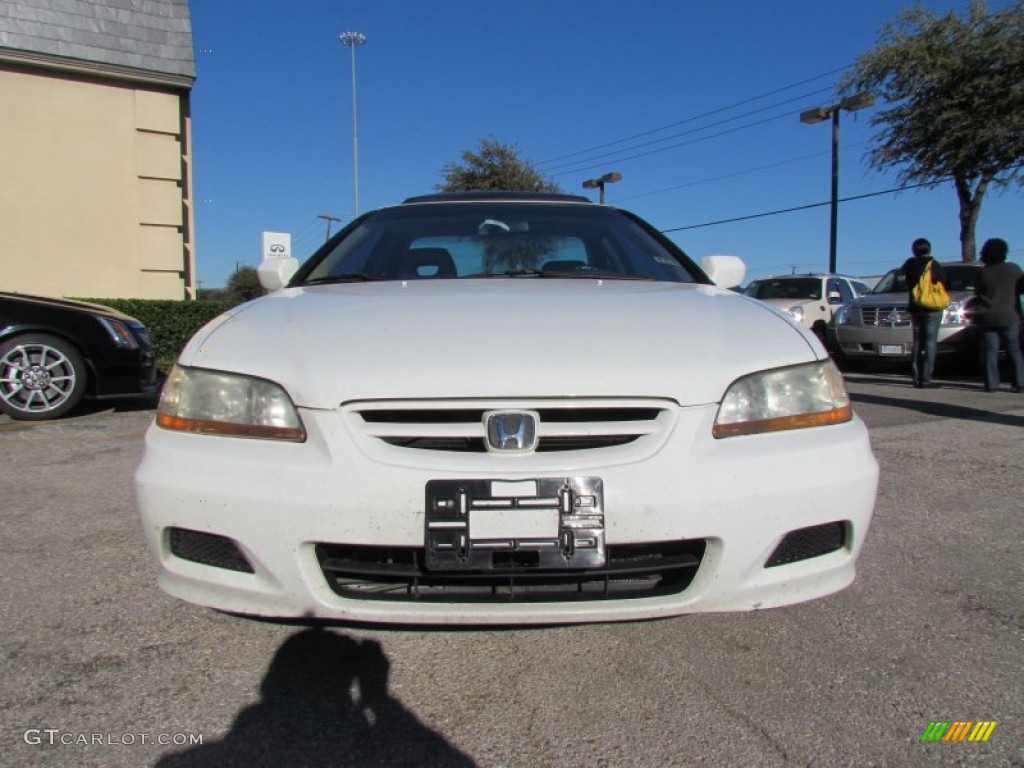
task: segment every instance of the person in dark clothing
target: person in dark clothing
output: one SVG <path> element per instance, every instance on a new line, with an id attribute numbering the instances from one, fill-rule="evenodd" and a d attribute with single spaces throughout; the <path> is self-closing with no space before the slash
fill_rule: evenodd
<path id="1" fill-rule="evenodd" d="M 1020 344 L 1021 308 L 1018 296 L 1024 292 L 1024 273 L 1018 264 L 1007 262 L 1008 246 L 1004 240 L 996 238 L 986 241 L 982 247 L 980 260 L 985 265 L 981 271 L 975 287 L 975 301 L 972 310 L 972 322 L 981 329 L 984 354 L 985 391 L 994 392 L 1000 387 L 998 359 L 999 348 L 1002 341 L 1012 365 L 1013 391 L 1020 393 L 1024 384 L 1024 364 Z"/>
<path id="2" fill-rule="evenodd" d="M 912 243 L 912 256 L 902 266 L 907 287 L 913 334 L 912 357 L 912 374 L 914 386 L 918 388 L 931 387 L 937 347 L 938 333 L 943 311 L 923 307 L 915 303 L 912 292 L 926 269 L 931 269 L 931 281 L 941 283 L 948 290 L 948 282 L 944 271 L 941 266 L 934 261 L 931 255 L 931 244 L 927 239 L 919 238 Z"/>

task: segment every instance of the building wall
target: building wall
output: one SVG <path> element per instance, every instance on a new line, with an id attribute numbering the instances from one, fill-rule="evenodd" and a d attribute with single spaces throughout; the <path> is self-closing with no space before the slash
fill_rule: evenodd
<path id="1" fill-rule="evenodd" d="M 47 295 L 101 298 L 187 298 L 194 294 L 194 257 L 191 239 L 190 131 L 187 92 L 97 78 L 75 77 L 26 68 L 0 69 L 0 187 L 0 290 Z"/>

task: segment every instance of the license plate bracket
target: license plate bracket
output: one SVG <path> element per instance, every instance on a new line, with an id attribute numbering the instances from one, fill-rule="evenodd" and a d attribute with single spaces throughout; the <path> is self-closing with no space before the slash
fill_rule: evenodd
<path id="1" fill-rule="evenodd" d="M 473 571 L 496 572 L 598 568 L 605 566 L 603 481 L 595 477 L 543 478 L 516 481 L 481 479 L 427 481 L 425 493 L 425 568 L 435 571 Z"/>
<path id="2" fill-rule="evenodd" d="M 878 351 L 879 355 L 901 355 L 905 354 L 905 346 L 902 344 L 882 344 L 878 346 Z"/>

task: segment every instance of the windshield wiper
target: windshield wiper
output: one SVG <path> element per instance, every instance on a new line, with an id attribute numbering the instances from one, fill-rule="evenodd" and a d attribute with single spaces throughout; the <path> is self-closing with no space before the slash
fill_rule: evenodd
<path id="1" fill-rule="evenodd" d="M 467 275 L 464 277 L 471 278 L 495 278 L 504 277 L 541 276 L 541 271 L 536 269 L 526 268 L 519 268 L 493 272 L 484 272 Z"/>
<path id="2" fill-rule="evenodd" d="M 628 280 L 655 281 L 657 278 L 645 275 L 626 274 L 610 271 L 591 269 L 586 269 L 584 270 L 558 271 L 543 272 L 541 276 L 546 278 L 571 279 L 595 279 Z"/>
<path id="3" fill-rule="evenodd" d="M 566 270 L 567 271 L 555 270 L 547 271 L 523 268 L 494 272 L 479 273 L 465 276 L 471 278 L 529 277 L 551 278 L 592 279 L 632 280 L 653 281 L 657 278 L 641 275 L 633 275 L 598 269 Z"/>
<path id="4" fill-rule="evenodd" d="M 375 281 L 385 279 L 360 273 L 344 273 L 346 274 L 333 275 L 315 278 L 303 282 L 302 285 L 315 285 L 337 283 L 356 282 Z"/>

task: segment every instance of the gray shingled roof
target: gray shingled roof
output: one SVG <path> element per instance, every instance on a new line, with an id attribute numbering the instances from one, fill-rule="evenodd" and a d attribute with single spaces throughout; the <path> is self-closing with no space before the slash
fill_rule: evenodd
<path id="1" fill-rule="evenodd" d="M 193 78 L 196 74 L 188 0 L 0 0 L 0 47 L 18 51 Z"/>

